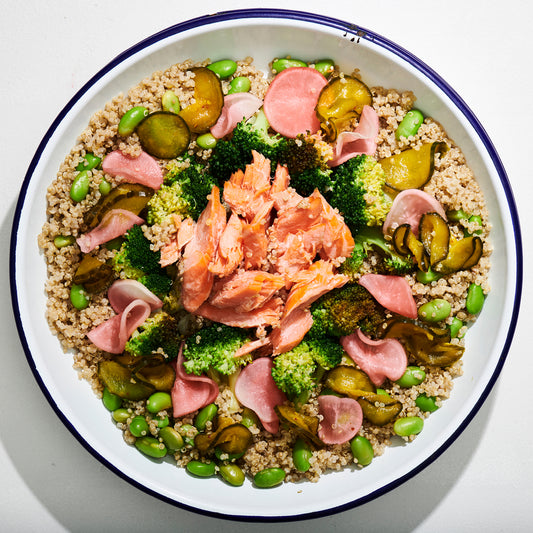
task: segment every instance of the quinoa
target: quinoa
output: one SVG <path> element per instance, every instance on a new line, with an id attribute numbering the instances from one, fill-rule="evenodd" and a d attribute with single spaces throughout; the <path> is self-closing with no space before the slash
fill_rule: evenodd
<path id="1" fill-rule="evenodd" d="M 161 99 L 166 90 L 174 90 L 183 108 L 193 102 L 194 78 L 191 67 L 209 65 L 209 59 L 201 62 L 185 61 L 149 75 L 125 94 L 119 94 L 93 115 L 59 169 L 47 192 L 47 219 L 38 238 L 47 267 L 47 320 L 52 332 L 57 336 L 64 351 L 73 353 L 73 365 L 80 379 L 85 379 L 100 397 L 104 388 L 98 377 L 98 363 L 111 357 L 88 341 L 87 332 L 114 315 L 104 292 L 92 295 L 89 307 L 80 311 L 71 306 L 69 295 L 70 287 L 82 255 L 77 245 L 56 248 L 54 238 L 59 235 L 78 237 L 87 230 L 82 217 L 100 198 L 99 185 L 104 178 L 116 186 L 116 180 L 97 169 L 90 171 L 90 189 L 85 199 L 76 204 L 69 197 L 70 187 L 77 173 L 76 167 L 88 152 L 101 158 L 114 149 L 136 157 L 142 150 L 136 133 L 124 138 L 117 134 L 120 117 L 133 106 L 142 105 L 152 112 L 161 110 Z M 372 87 L 373 106 L 379 117 L 380 127 L 375 156 L 378 160 L 427 143 L 445 142 L 450 149 L 436 157 L 433 177 L 422 189 L 439 200 L 445 210 L 459 210 L 480 215 L 483 224 L 465 223 L 468 231 L 479 231 L 483 244 L 483 255 L 478 264 L 468 270 L 459 271 L 428 284 L 419 283 L 413 274 L 406 276 L 418 306 L 434 298 L 444 298 L 452 305 L 452 313 L 465 323 L 472 323 L 476 317 L 468 314 L 464 305 L 470 283 L 480 284 L 485 294 L 489 293 L 488 275 L 492 248 L 489 239 L 490 228 L 489 217 L 482 192 L 461 150 L 434 119 L 427 117 L 415 136 L 397 141 L 394 132 L 405 115 L 416 104 L 413 92 Z M 347 468 L 358 469 L 348 442 L 315 449 L 310 460 L 310 469 L 304 473 L 296 471 L 292 458 L 292 448 L 297 436 L 294 432 L 282 426 L 278 434 L 272 435 L 257 422 L 250 427 L 252 442 L 238 464 L 250 477 L 265 468 L 276 467 L 286 470 L 286 481 L 308 480 L 315 483 L 323 473 Z M 446 368 L 420 365 L 410 358 L 409 364 L 418 364 L 427 374 L 421 385 L 405 388 L 387 380 L 382 387 L 403 405 L 401 416 L 430 416 L 418 408 L 414 401 L 420 393 L 436 397 L 438 407 L 443 406 L 452 391 L 454 379 L 462 375 L 462 360 Z M 128 424 L 135 415 L 143 415 L 148 419 L 151 436 L 158 436 L 158 420 L 168 416 L 171 426 L 179 431 L 193 423 L 196 412 L 176 420 L 165 411 L 156 415 L 148 412 L 145 401 L 124 401 L 123 406 L 132 416 L 118 425 L 127 444 L 133 444 L 136 438 L 129 431 Z M 391 423 L 378 427 L 365 420 L 359 433 L 370 441 L 376 456 L 382 455 L 396 438 Z M 251 93 L 263 99 L 270 79 L 254 67 L 251 57 L 239 62 L 234 77 L 245 76 L 251 80 Z M 239 423 L 243 417 L 243 410 L 227 385 L 222 385 L 216 402 L 220 415 Z M 143 231 L 152 243 L 152 248 L 158 251 L 177 231 L 171 219 L 160 225 L 143 226 Z M 177 466 L 185 466 L 189 461 L 201 459 L 197 450 L 189 446 L 173 454 Z M 318 417 L 318 388 L 304 407 L 306 415 Z M 200 149 L 193 138 L 188 152 L 206 160 L 212 151 Z M 190 316 L 183 319 L 182 329 L 194 329 L 202 319 Z M 115 254 L 101 245 L 95 256 L 104 262 Z M 371 256 L 365 263 L 362 272 L 373 270 L 375 258 Z M 452 233 L 459 234 L 462 226 L 450 224 Z M 229 80 L 221 80 L 224 94 L 229 90 Z M 189 430 L 187 437 L 194 438 L 195 430 Z M 462 344 L 462 339 L 456 338 L 452 342 Z"/>

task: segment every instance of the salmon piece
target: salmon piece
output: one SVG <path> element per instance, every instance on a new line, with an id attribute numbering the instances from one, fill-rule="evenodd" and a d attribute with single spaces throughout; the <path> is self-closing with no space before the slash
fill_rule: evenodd
<path id="1" fill-rule="evenodd" d="M 223 196 L 225 201 L 231 208 L 235 212 L 244 217 L 249 222 L 253 220 L 256 214 L 261 208 L 264 202 L 270 200 L 270 170 L 271 166 L 270 161 L 258 152 L 252 151 L 253 159 L 251 164 L 247 165 L 243 173 L 240 169 L 232 175 L 229 180 L 225 182 L 224 187 Z"/>
<path id="2" fill-rule="evenodd" d="M 267 336 L 247 343 L 242 346 L 235 352 L 234 356 L 235 358 L 244 356 L 254 351 L 267 346 L 270 345 L 270 340 Z"/>
<path id="3" fill-rule="evenodd" d="M 242 237 L 244 260 L 244 265 L 246 269 L 259 269 L 266 263 L 268 250 L 268 242 L 267 229 L 269 228 L 271 220 L 270 214 L 274 203 L 273 201 L 266 201 L 258 211 L 252 222 L 243 224 Z"/>
<path id="4" fill-rule="evenodd" d="M 271 274 L 260 270 L 239 270 L 228 277 L 215 281 L 209 301 L 209 303 L 217 307 L 224 308 L 233 308 L 239 312 L 248 312 L 263 306 L 281 288 L 286 284 L 283 277 L 275 274 Z"/>
<path id="5" fill-rule="evenodd" d="M 296 190 L 291 187 L 284 190 L 271 192 L 271 197 L 274 202 L 274 207 L 279 215 L 283 210 L 296 207 L 304 198 Z"/>
<path id="6" fill-rule="evenodd" d="M 218 187 L 214 186 L 209 197 L 208 205 L 201 214 L 195 227 L 193 236 L 186 246 L 183 253 L 182 302 L 187 311 L 194 312 L 209 296 L 214 280 L 214 276 L 208 268 L 214 257 L 221 236 L 226 226 L 226 212 L 220 201 L 220 192 Z"/>
<path id="7" fill-rule="evenodd" d="M 297 274 L 293 279 L 293 284 L 285 304 L 284 318 L 298 308 L 305 308 L 309 306 L 322 295 L 338 287 L 342 286 L 348 282 L 349 278 L 342 274 L 335 274 L 334 270 L 334 266 L 330 261 L 318 260 L 312 264 L 310 268 Z"/>
<path id="8" fill-rule="evenodd" d="M 271 195 L 273 194 L 280 193 L 287 190 L 289 186 L 290 180 L 289 172 L 286 166 L 281 165 L 278 163 L 275 173 L 274 178 L 271 185 Z"/>
<path id="9" fill-rule="evenodd" d="M 172 239 L 161 248 L 160 266 L 164 267 L 177 262 L 185 245 L 191 240 L 194 234 L 195 223 L 190 217 L 183 220 L 177 215 L 173 215 L 173 222 L 177 230 Z"/>
<path id="10" fill-rule="evenodd" d="M 188 217 L 183 220 L 178 230 L 177 235 L 177 246 L 181 251 L 189 241 L 193 238 L 194 234 L 196 223 L 193 219 Z"/>
<path id="11" fill-rule="evenodd" d="M 313 321 L 309 309 L 298 308 L 280 321 L 279 327 L 273 329 L 268 338 L 272 344 L 273 356 L 290 350 L 299 344 L 303 339 L 306 334 L 311 328 Z"/>
<path id="12" fill-rule="evenodd" d="M 224 230 L 221 236 L 213 262 L 210 264 L 209 269 L 214 275 L 222 277 L 228 276 L 238 268 L 243 258 L 243 224 L 237 213 L 232 213 Z"/>
<path id="13" fill-rule="evenodd" d="M 235 327 L 248 328 L 266 326 L 271 326 L 279 323 L 283 310 L 283 301 L 279 297 L 274 297 L 267 301 L 263 306 L 248 312 L 240 312 L 231 308 L 222 308 L 216 307 L 208 302 L 203 303 L 194 313 L 198 315 L 213 321 Z"/>

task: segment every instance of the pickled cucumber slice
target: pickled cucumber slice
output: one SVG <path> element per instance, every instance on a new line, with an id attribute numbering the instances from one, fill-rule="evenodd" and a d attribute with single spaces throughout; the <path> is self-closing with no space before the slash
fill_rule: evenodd
<path id="1" fill-rule="evenodd" d="M 188 147 L 190 142 L 190 131 L 186 122 L 181 116 L 171 112 L 163 111 L 158 111 L 149 115 L 140 122 L 136 129 L 136 132 L 143 148 L 146 152 L 154 157 L 162 159 L 172 159 L 177 157 L 183 153 Z"/>

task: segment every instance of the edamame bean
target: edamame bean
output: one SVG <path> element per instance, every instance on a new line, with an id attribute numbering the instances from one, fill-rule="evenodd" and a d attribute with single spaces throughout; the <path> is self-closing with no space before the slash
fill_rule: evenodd
<path id="1" fill-rule="evenodd" d="M 167 90 L 163 95 L 162 100 L 162 107 L 164 111 L 171 112 L 177 114 L 181 111 L 181 106 L 177 95 L 171 90 Z"/>
<path id="2" fill-rule="evenodd" d="M 422 418 L 415 416 L 409 416 L 407 417 L 399 418 L 394 422 L 393 429 L 396 434 L 400 436 L 409 436 L 418 434 L 423 430 L 424 422 Z"/>
<path id="3" fill-rule="evenodd" d="M 427 396 L 424 392 L 416 398 L 415 403 L 418 408 L 422 411 L 427 412 L 432 412 L 436 411 L 439 407 L 436 403 L 437 398 L 434 396 Z"/>
<path id="4" fill-rule="evenodd" d="M 390 395 L 386 390 L 381 388 L 377 388 L 376 390 L 376 394 L 383 395 L 390 397 Z"/>
<path id="5" fill-rule="evenodd" d="M 101 162 L 101 158 L 89 152 L 87 152 L 82 161 L 77 165 L 76 170 L 79 171 L 87 170 L 91 170 L 99 166 Z"/>
<path id="6" fill-rule="evenodd" d="M 237 63 L 232 60 L 227 59 L 225 60 L 220 60 L 213 63 L 207 66 L 207 68 L 219 76 L 219 78 L 224 79 L 229 77 L 234 74 L 237 68 Z"/>
<path id="7" fill-rule="evenodd" d="M 146 418 L 140 415 L 134 417 L 129 425 L 129 430 L 132 435 L 136 437 L 141 437 L 149 434 L 149 426 L 146 420 Z"/>
<path id="8" fill-rule="evenodd" d="M 124 241 L 123 237 L 118 237 L 109 241 L 105 244 L 106 248 L 111 251 L 120 249 Z"/>
<path id="9" fill-rule="evenodd" d="M 482 287 L 478 284 L 472 283 L 468 289 L 466 301 L 466 309 L 470 314 L 475 315 L 481 311 L 484 304 L 485 298 Z"/>
<path id="10" fill-rule="evenodd" d="M 194 425 L 200 433 L 201 432 L 205 431 L 208 422 L 211 422 L 217 414 L 218 410 L 217 404 L 211 403 L 200 410 L 196 416 L 194 421 Z"/>
<path id="11" fill-rule="evenodd" d="M 424 120 L 424 116 L 418 109 L 412 109 L 408 111 L 398 126 L 395 134 L 397 139 L 404 137 L 406 138 L 414 136 L 418 131 L 420 127 Z"/>
<path id="12" fill-rule="evenodd" d="M 162 440 L 165 445 L 170 452 L 175 452 L 182 449 L 184 445 L 183 437 L 172 427 L 168 426 L 167 427 L 161 428 L 159 432 L 159 436 Z"/>
<path id="13" fill-rule="evenodd" d="M 372 462 L 374 455 L 374 451 L 372 445 L 368 439 L 361 435 L 356 435 L 350 442 L 350 446 L 352 453 L 358 464 L 362 466 L 366 466 Z"/>
<path id="14" fill-rule="evenodd" d="M 448 221 L 456 222 L 460 222 L 462 220 L 467 219 L 470 217 L 469 216 L 466 212 L 461 209 L 457 210 L 451 210 L 446 213 Z"/>
<path id="15" fill-rule="evenodd" d="M 251 88 L 251 83 L 248 77 L 241 76 L 233 79 L 230 83 L 229 89 L 228 90 L 228 94 L 231 94 L 245 92 L 249 92 Z"/>
<path id="16" fill-rule="evenodd" d="M 199 135 L 196 140 L 197 145 L 201 148 L 204 149 L 211 149 L 215 147 L 217 143 L 217 139 L 210 133 L 204 133 L 206 134 Z"/>
<path id="17" fill-rule="evenodd" d="M 148 456 L 155 458 L 162 458 L 167 454 L 167 450 L 164 444 L 154 437 L 145 436 L 136 439 L 135 444 L 136 448 L 143 453 Z"/>
<path id="18" fill-rule="evenodd" d="M 228 462 L 232 462 L 240 458 L 244 455 L 245 452 L 237 453 L 229 453 L 225 452 L 218 447 L 215 447 L 214 452 L 215 456 L 219 461 Z"/>
<path id="19" fill-rule="evenodd" d="M 270 488 L 280 484 L 285 480 L 286 474 L 284 470 L 280 468 L 275 467 L 271 468 L 267 468 L 256 473 L 253 479 L 255 485 L 260 488 Z"/>
<path id="20" fill-rule="evenodd" d="M 120 120 L 118 127 L 118 134 L 125 137 L 132 134 L 137 126 L 149 113 L 147 108 L 143 106 L 135 106 L 130 109 L 124 114 Z"/>
<path id="21" fill-rule="evenodd" d="M 275 60 L 272 65 L 272 70 L 274 73 L 278 73 L 288 68 L 297 67 L 307 67 L 308 65 L 303 61 L 287 57 L 285 58 L 280 58 Z"/>
<path id="22" fill-rule="evenodd" d="M 455 316 L 452 320 L 451 324 L 449 325 L 449 329 L 451 338 L 453 338 L 457 337 L 461 329 L 462 327 L 463 329 L 464 324 L 461 320 L 456 317 Z"/>
<path id="23" fill-rule="evenodd" d="M 113 411 L 112 414 L 113 419 L 118 423 L 123 423 L 127 421 L 131 416 L 131 414 L 127 409 L 123 408 L 118 408 Z"/>
<path id="24" fill-rule="evenodd" d="M 314 66 L 314 68 L 327 78 L 334 70 L 334 61 L 330 59 L 322 59 L 324 60 L 317 61 Z"/>
<path id="25" fill-rule="evenodd" d="M 198 434 L 198 430 L 194 426 L 190 424 L 183 424 L 179 429 L 180 434 L 181 434 L 186 445 L 190 446 L 194 446 L 194 437 Z"/>
<path id="26" fill-rule="evenodd" d="M 214 462 L 210 462 L 206 463 L 195 460 L 191 460 L 186 466 L 187 471 L 192 474 L 199 477 L 210 477 L 214 475 L 216 471 L 216 466 Z"/>
<path id="27" fill-rule="evenodd" d="M 474 235 L 478 235 L 482 234 L 482 220 L 481 216 L 477 215 L 473 215 L 468 218 L 468 223 L 470 224 L 475 223 L 476 226 L 480 228 L 481 229 L 474 230 L 472 234 L 466 227 L 464 230 L 464 236 L 467 237 Z"/>
<path id="28" fill-rule="evenodd" d="M 309 470 L 311 465 L 309 461 L 313 454 L 309 446 L 302 438 L 298 438 L 295 443 L 293 449 L 292 455 L 295 468 L 300 472 L 305 472 Z"/>
<path id="29" fill-rule="evenodd" d="M 89 175 L 87 169 L 78 173 L 74 179 L 72 183 L 70 191 L 70 195 L 71 199 L 75 202 L 80 202 L 85 199 L 88 193 L 90 184 L 90 180 Z"/>
<path id="30" fill-rule="evenodd" d="M 105 386 L 102 397 L 102 401 L 105 407 L 110 411 L 114 411 L 122 406 L 122 399 L 117 395 L 110 392 Z"/>
<path id="31" fill-rule="evenodd" d="M 72 284 L 70 292 L 70 300 L 73 306 L 78 310 L 82 310 L 88 307 L 90 299 L 87 293 L 82 285 Z"/>
<path id="32" fill-rule="evenodd" d="M 62 248 L 70 245 L 74 243 L 75 241 L 75 237 L 68 235 L 69 236 L 59 235 L 54 238 L 54 245 L 58 248 Z"/>
<path id="33" fill-rule="evenodd" d="M 245 480 L 245 474 L 239 466 L 235 464 L 224 464 L 219 466 L 219 470 L 221 475 L 226 482 L 233 486 L 242 486 Z"/>
<path id="34" fill-rule="evenodd" d="M 414 366 L 407 366 L 407 367 L 403 375 L 400 379 L 395 381 L 399 386 L 406 388 L 421 384 L 426 378 L 426 373 L 420 367 Z"/>
<path id="35" fill-rule="evenodd" d="M 112 184 L 104 178 L 103 177 L 99 184 L 99 192 L 104 196 L 108 195 L 110 192 L 112 188 Z"/>
<path id="36" fill-rule="evenodd" d="M 163 416 L 165 417 L 155 417 L 154 419 L 156 423 L 158 428 L 163 428 L 169 425 L 169 417 L 167 416 Z"/>
<path id="37" fill-rule="evenodd" d="M 258 419 L 254 412 L 248 408 L 244 408 L 243 410 L 241 422 L 245 427 L 249 428 L 258 423 Z"/>
<path id="38" fill-rule="evenodd" d="M 451 311 L 451 304 L 445 299 L 438 298 L 427 302 L 421 306 L 418 310 L 418 317 L 423 321 L 432 323 L 441 321 L 446 319 L 450 315 Z"/>
<path id="39" fill-rule="evenodd" d="M 146 404 L 146 408 L 149 412 L 154 414 L 172 407 L 172 400 L 170 394 L 163 392 L 159 391 L 152 394 L 148 399 Z"/>
<path id="40" fill-rule="evenodd" d="M 434 281 L 436 281 L 440 279 L 441 275 L 433 271 L 429 268 L 427 272 L 424 272 L 420 270 L 417 271 L 416 276 L 417 281 L 424 284 L 428 284 Z"/>

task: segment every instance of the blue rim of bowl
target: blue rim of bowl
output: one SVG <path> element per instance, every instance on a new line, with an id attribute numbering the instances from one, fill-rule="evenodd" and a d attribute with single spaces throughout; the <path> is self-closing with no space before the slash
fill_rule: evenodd
<path id="1" fill-rule="evenodd" d="M 472 420 L 487 398 L 497 380 L 509 351 L 516 326 L 520 306 L 523 278 L 523 253 L 519 219 L 511 187 L 507 175 L 496 150 L 483 127 L 464 101 L 435 71 L 411 53 L 389 40 L 365 28 L 334 18 L 301 11 L 277 9 L 244 9 L 219 12 L 188 20 L 154 34 L 121 53 L 98 72 L 76 93 L 58 115 L 46 133 L 36 150 L 24 179 L 14 215 L 10 244 L 10 283 L 12 304 L 18 332 L 27 360 L 34 376 L 49 403 L 64 424 L 82 445 L 99 461 L 123 479 L 144 492 L 178 507 L 212 517 L 237 521 L 262 522 L 293 521 L 322 517 L 348 510 L 368 502 L 394 489 L 419 473 L 439 457 L 459 436 Z M 297 515 L 255 516 L 227 515 L 190 506 L 163 495 L 141 484 L 117 468 L 88 444 L 61 411 L 40 376 L 28 346 L 19 310 L 15 271 L 18 223 L 25 201 L 28 186 L 35 168 L 47 144 L 63 119 L 74 105 L 96 82 L 122 62 L 145 48 L 174 35 L 203 26 L 240 19 L 253 19 L 257 18 L 293 20 L 341 30 L 344 37 L 352 41 L 363 39 L 391 52 L 404 60 L 428 78 L 448 96 L 473 127 L 486 149 L 498 174 L 505 194 L 511 217 L 514 234 L 516 265 L 516 289 L 511 320 L 502 352 L 490 380 L 470 412 L 447 440 L 431 455 L 407 473 L 384 486 L 360 498 L 342 505 L 314 512 Z"/>

